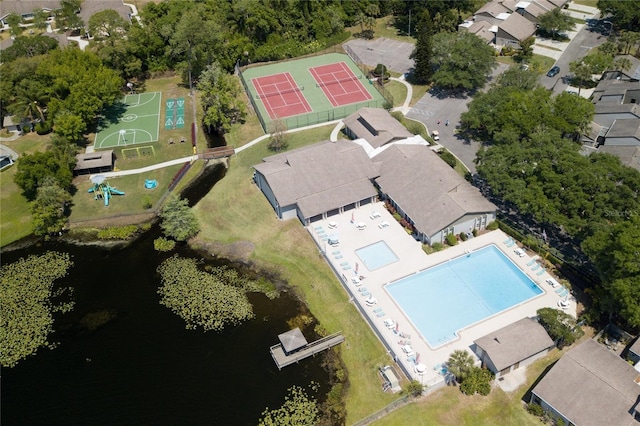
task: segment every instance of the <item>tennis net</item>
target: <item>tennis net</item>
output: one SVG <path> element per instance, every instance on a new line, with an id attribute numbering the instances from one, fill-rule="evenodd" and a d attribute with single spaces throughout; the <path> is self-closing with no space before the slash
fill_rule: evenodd
<path id="1" fill-rule="evenodd" d="M 304 86 L 297 86 L 299 87 L 295 87 L 278 91 L 266 93 L 256 94 L 254 98 L 259 99 L 274 96 L 282 95 L 284 94 L 302 91 L 304 90 Z"/>
<path id="2" fill-rule="evenodd" d="M 363 76 L 361 75 L 357 75 L 359 76 L 347 77 L 330 81 L 322 82 L 316 82 L 316 87 L 325 87 L 330 85 L 337 84 L 344 82 L 361 80 Z"/>

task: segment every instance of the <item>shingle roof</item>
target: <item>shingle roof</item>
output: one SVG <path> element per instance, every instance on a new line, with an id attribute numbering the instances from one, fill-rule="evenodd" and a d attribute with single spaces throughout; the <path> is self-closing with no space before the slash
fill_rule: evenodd
<path id="1" fill-rule="evenodd" d="M 598 149 L 598 151 L 613 155 L 619 158 L 622 164 L 640 171 L 640 147 L 633 145 L 601 145 Z M 640 338 L 630 350 L 633 350 L 636 354 L 640 355 Z"/>
<path id="2" fill-rule="evenodd" d="M 280 205 L 285 206 L 297 203 L 306 218 L 378 194 L 369 181 L 377 176 L 377 171 L 363 149 L 357 144 L 350 141 L 343 140 L 336 142 L 327 141 L 264 158 L 263 162 L 253 167 L 264 176 Z"/>
<path id="3" fill-rule="evenodd" d="M 99 168 L 106 167 L 112 165 L 113 159 L 113 150 L 108 150 L 104 151 L 99 151 L 97 152 L 80 154 L 76 155 L 77 162 L 74 170 L 83 170 L 95 168 Z"/>
<path id="4" fill-rule="evenodd" d="M 502 370 L 554 346 L 554 342 L 548 335 L 544 328 L 534 318 L 524 318 L 518 321 L 480 338 L 474 342 L 489 356 L 498 371 Z"/>
<path id="5" fill-rule="evenodd" d="M 628 363 L 595 341 L 590 339 L 570 350 L 555 364 L 533 389 L 535 394 L 576 425 L 632 425 L 637 423 L 632 414 L 640 394 L 640 388 L 636 382 L 639 373 Z"/>
<path id="6" fill-rule="evenodd" d="M 494 32 L 490 31 L 493 25 L 486 21 L 475 21 L 468 27 L 467 31 L 474 34 L 487 42 L 491 42 L 494 40 L 495 36 Z"/>
<path id="7" fill-rule="evenodd" d="M 4 17 L 11 13 L 15 13 L 19 15 L 32 13 L 35 10 L 39 10 L 43 9 L 50 10 L 55 10 L 60 8 L 61 0 L 5 0 L 1 1 L 2 9 L 0 13 L 0 17 Z"/>
<path id="8" fill-rule="evenodd" d="M 284 333 L 277 335 L 282 345 L 286 352 L 290 352 L 300 348 L 308 344 L 307 343 L 306 339 L 299 328 L 297 326 L 296 328 Z"/>
<path id="9" fill-rule="evenodd" d="M 350 129 L 357 138 L 365 139 L 372 147 L 377 148 L 395 140 L 404 139 L 414 135 L 388 112 L 381 108 L 362 108 L 343 120 L 346 127 Z"/>
<path id="10" fill-rule="evenodd" d="M 384 193 L 388 194 L 409 217 L 420 231 L 430 236 L 456 221 L 466 214 L 492 212 L 496 210 L 496 206 L 483 197 L 481 193 L 467 182 L 435 153 L 427 147 L 420 145 L 393 145 L 372 159 L 380 165 L 380 176 L 375 180 Z"/>
<path id="11" fill-rule="evenodd" d="M 508 8 L 500 2 L 494 1 L 493 2 L 489 2 L 485 4 L 474 13 L 479 14 L 484 14 L 489 15 L 493 17 L 497 17 L 500 13 L 511 12 L 512 10 Z"/>
<path id="12" fill-rule="evenodd" d="M 535 33 L 535 24 L 530 21 L 517 13 L 513 13 L 505 20 L 499 24 L 499 28 L 503 31 L 519 41 L 523 41 Z"/>
<path id="13" fill-rule="evenodd" d="M 640 142 L 640 118 L 630 118 L 628 119 L 617 119 L 613 122 L 605 136 L 607 138 L 636 138 Z"/>

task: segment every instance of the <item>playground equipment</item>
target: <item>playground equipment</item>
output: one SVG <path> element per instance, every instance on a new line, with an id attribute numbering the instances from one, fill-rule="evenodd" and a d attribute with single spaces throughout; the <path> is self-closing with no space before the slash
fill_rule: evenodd
<path id="1" fill-rule="evenodd" d="M 144 185 L 146 189 L 152 189 L 156 187 L 157 185 L 157 180 L 153 179 L 154 180 L 149 179 L 145 179 L 145 183 Z"/>
<path id="2" fill-rule="evenodd" d="M 97 175 L 91 178 L 93 185 L 88 191 L 90 193 L 94 193 L 94 200 L 103 199 L 105 206 L 109 206 L 109 201 L 112 195 L 125 195 L 125 193 L 110 186 L 106 181 L 105 176 L 101 175 Z"/>

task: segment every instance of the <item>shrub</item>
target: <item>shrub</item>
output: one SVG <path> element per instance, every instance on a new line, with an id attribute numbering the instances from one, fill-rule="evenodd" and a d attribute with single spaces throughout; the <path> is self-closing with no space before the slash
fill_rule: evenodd
<path id="1" fill-rule="evenodd" d="M 398 213 L 394 211 L 392 214 L 392 215 L 396 221 L 400 222 L 402 218 L 399 213 Z"/>
<path id="2" fill-rule="evenodd" d="M 477 237 L 478 233 L 478 231 L 475 227 L 472 232 L 473 236 L 476 237 Z"/>
<path id="3" fill-rule="evenodd" d="M 544 409 L 539 404 L 535 403 L 529 403 L 526 408 L 529 413 L 535 416 L 539 417 L 543 417 L 545 413 L 544 414 Z"/>
<path id="4" fill-rule="evenodd" d="M 166 252 L 170 251 L 174 249 L 176 244 L 174 240 L 167 239 L 163 237 L 160 237 L 154 240 L 154 249 L 157 251 L 162 252 Z"/>
<path id="5" fill-rule="evenodd" d="M 411 380 L 407 385 L 402 391 L 403 394 L 407 394 L 416 397 L 418 397 L 422 395 L 424 387 L 423 386 L 420 382 L 416 380 Z"/>
<path id="6" fill-rule="evenodd" d="M 446 237 L 446 241 L 449 246 L 453 246 L 457 245 L 458 242 L 456 236 L 453 234 L 448 234 Z"/>
<path id="7" fill-rule="evenodd" d="M 431 247 L 432 249 L 437 252 L 437 251 L 441 251 L 444 249 L 444 245 L 443 244 L 439 242 L 436 242 L 431 245 Z"/>
<path id="8" fill-rule="evenodd" d="M 465 241 L 469 238 L 467 236 L 466 233 L 462 232 L 459 234 L 460 240 Z"/>
<path id="9" fill-rule="evenodd" d="M 142 204 L 143 208 L 147 210 L 152 208 L 153 206 L 151 199 L 149 195 L 145 195 L 142 199 Z"/>
<path id="10" fill-rule="evenodd" d="M 477 367 L 473 367 L 460 386 L 460 390 L 466 395 L 472 395 L 476 393 L 485 396 L 489 394 L 491 389 L 491 382 L 493 378 L 493 374 L 489 370 Z"/>
<path id="11" fill-rule="evenodd" d="M 45 135 L 51 132 L 52 129 L 50 125 L 45 122 L 40 122 L 36 124 L 35 129 L 35 130 L 38 135 Z"/>
<path id="12" fill-rule="evenodd" d="M 452 154 L 448 151 L 442 151 L 440 155 L 440 158 L 453 168 L 457 165 L 457 161 L 454 155 Z"/>
<path id="13" fill-rule="evenodd" d="M 497 230 L 499 227 L 499 223 L 498 221 L 494 221 L 490 223 L 486 226 L 487 231 L 488 230 Z"/>
<path id="14" fill-rule="evenodd" d="M 111 227 L 99 230 L 97 235 L 98 239 L 105 240 L 113 239 L 118 240 L 127 240 L 131 238 L 135 235 L 139 228 L 135 225 L 126 225 L 128 226 L 116 227 Z"/>

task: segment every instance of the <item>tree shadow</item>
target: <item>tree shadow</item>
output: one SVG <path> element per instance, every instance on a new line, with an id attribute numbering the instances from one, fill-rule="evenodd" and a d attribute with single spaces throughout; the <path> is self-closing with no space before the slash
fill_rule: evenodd
<path id="1" fill-rule="evenodd" d="M 127 107 L 125 103 L 119 101 L 106 108 L 104 108 L 102 114 L 98 118 L 96 122 L 96 131 L 114 124 L 118 123 L 126 111 Z"/>
<path id="2" fill-rule="evenodd" d="M 456 89 L 444 88 L 435 86 L 428 91 L 433 96 L 439 99 L 445 99 L 449 98 L 460 99 L 466 99 L 472 96 L 476 91 L 470 91 L 463 89 Z"/>

